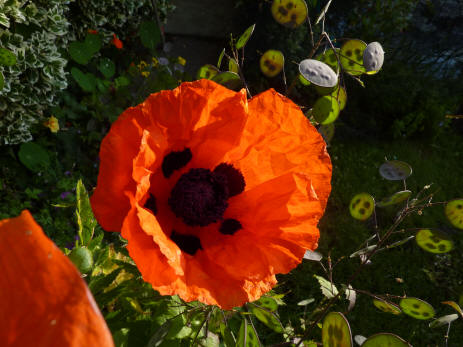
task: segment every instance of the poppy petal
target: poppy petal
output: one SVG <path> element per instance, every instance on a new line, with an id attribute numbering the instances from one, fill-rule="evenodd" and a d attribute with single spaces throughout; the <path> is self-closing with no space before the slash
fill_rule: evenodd
<path id="1" fill-rule="evenodd" d="M 230 205 L 225 214 L 225 218 L 233 218 L 241 222 L 242 228 L 232 236 L 224 235 L 219 231 L 203 233 L 201 239 L 205 252 L 211 261 L 224 268 L 232 276 L 239 279 L 260 279 L 278 273 L 287 273 L 301 262 L 306 249 L 316 249 L 319 236 L 319 232 L 316 225 L 323 212 L 320 202 L 313 198 L 308 198 L 305 186 L 311 182 L 305 177 L 289 173 L 272 180 L 263 183 L 229 200 Z M 233 257 L 228 256 L 233 253 Z"/>
<path id="2" fill-rule="evenodd" d="M 90 292 L 78 271 L 67 257 L 45 235 L 28 211 L 23 211 L 19 217 L 0 221 L 0 264 L 3 273 L 0 277 L 0 341 L 8 346 L 35 346 L 39 347 L 58 346 L 98 346 L 107 347 L 114 346 L 110 332 Z"/>
<path id="3" fill-rule="evenodd" d="M 228 154 L 226 159 L 241 171 L 245 177 L 247 189 L 290 171 L 303 173 L 309 176 L 315 193 L 325 207 L 331 188 L 330 182 L 332 169 L 330 159 L 326 149 L 326 145 L 322 137 L 303 114 L 297 105 L 274 90 L 270 89 L 252 98 L 248 104 L 249 112 L 252 116 L 247 119 L 240 145 Z"/>

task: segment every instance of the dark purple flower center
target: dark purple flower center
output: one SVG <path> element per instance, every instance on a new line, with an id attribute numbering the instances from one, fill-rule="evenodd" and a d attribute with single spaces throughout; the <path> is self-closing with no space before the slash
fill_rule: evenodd
<path id="1" fill-rule="evenodd" d="M 228 205 L 227 201 L 229 194 L 226 177 L 222 175 L 218 175 L 207 169 L 199 168 L 195 168 L 182 175 L 172 190 L 168 202 L 175 215 L 183 220 L 185 224 L 192 226 L 206 226 L 221 220 L 224 213 Z"/>

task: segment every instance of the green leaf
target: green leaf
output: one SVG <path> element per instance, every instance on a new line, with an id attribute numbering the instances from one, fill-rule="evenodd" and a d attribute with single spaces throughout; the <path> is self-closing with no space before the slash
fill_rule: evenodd
<path id="1" fill-rule="evenodd" d="M 248 323 L 246 318 L 244 316 L 239 331 L 238 340 L 236 346 L 239 347 L 260 347 L 259 341 L 257 336 L 251 324 Z"/>
<path id="2" fill-rule="evenodd" d="M 93 214 L 90 203 L 89 199 L 88 194 L 81 180 L 79 180 L 77 184 L 76 191 L 77 206 L 76 207 L 76 214 L 78 226 L 78 231 L 80 238 L 81 244 L 87 246 L 92 239 L 97 222 Z"/>
<path id="3" fill-rule="evenodd" d="M 139 33 L 142 44 L 147 48 L 151 50 L 154 50 L 161 40 L 161 34 L 158 27 L 154 21 L 146 21 L 140 24 Z"/>
<path id="4" fill-rule="evenodd" d="M 240 88 L 242 86 L 242 82 L 238 74 L 228 71 L 217 74 L 211 79 L 217 83 L 221 84 L 227 88 L 232 89 L 232 90 Z"/>
<path id="5" fill-rule="evenodd" d="M 114 81 L 116 90 L 117 88 L 128 86 L 130 84 L 130 80 L 125 76 L 119 76 Z"/>
<path id="6" fill-rule="evenodd" d="M 95 91 L 96 85 L 96 79 L 94 75 L 90 73 L 85 73 L 83 72 L 79 69 L 75 67 L 74 66 L 71 70 L 71 74 L 76 82 L 77 82 L 82 89 L 87 92 L 91 92 Z"/>
<path id="7" fill-rule="evenodd" d="M 5 85 L 4 81 L 4 77 L 2 72 L 0 70 L 0 92 L 4 87 L 4 83 Z"/>
<path id="8" fill-rule="evenodd" d="M 255 28 L 256 24 L 254 24 L 247 28 L 246 30 L 239 38 L 235 46 L 237 48 L 235 49 L 240 49 L 244 47 L 246 45 L 250 38 Z"/>
<path id="9" fill-rule="evenodd" d="M 225 48 L 224 47 L 220 54 L 218 59 L 217 68 L 220 69 L 223 57 L 224 57 L 225 52 Z"/>
<path id="10" fill-rule="evenodd" d="M 87 34 L 85 38 L 84 45 L 86 46 L 86 50 L 90 53 L 90 58 L 92 56 L 100 50 L 102 45 L 102 41 L 100 35 L 96 34 Z"/>
<path id="11" fill-rule="evenodd" d="M 17 61 L 16 58 L 15 54 L 9 50 L 4 48 L 0 48 L 0 65 L 8 66 L 12 66 L 16 64 Z"/>
<path id="12" fill-rule="evenodd" d="M 115 65 L 111 59 L 105 57 L 100 59 L 98 67 L 99 71 L 107 78 L 111 78 L 115 73 Z"/>
<path id="13" fill-rule="evenodd" d="M 220 326 L 220 331 L 226 346 L 229 347 L 235 347 L 236 343 L 235 339 L 232 332 L 231 331 L 228 326 L 223 323 L 221 323 Z"/>
<path id="14" fill-rule="evenodd" d="M 123 270 L 119 268 L 106 275 L 103 274 L 98 276 L 92 277 L 91 281 L 89 283 L 89 288 L 94 295 L 95 295 L 101 292 L 111 284 L 119 274 L 119 273 Z"/>
<path id="15" fill-rule="evenodd" d="M 315 279 L 316 278 L 320 285 L 320 289 L 321 289 L 323 295 L 328 298 L 332 298 L 338 294 L 338 291 L 336 287 L 327 280 L 324 278 L 320 276 L 314 275 Z"/>
<path id="16" fill-rule="evenodd" d="M 93 258 L 92 254 L 87 247 L 75 247 L 71 252 L 68 257 L 74 264 L 79 270 L 82 274 L 88 273 L 92 268 L 93 264 Z"/>
<path id="17" fill-rule="evenodd" d="M 37 144 L 32 142 L 30 142 L 21 144 L 18 154 L 20 160 L 22 164 L 26 166 L 30 171 L 38 172 L 42 170 L 50 165 L 50 159 L 48 153 L 44 148 Z"/>
<path id="18" fill-rule="evenodd" d="M 281 323 L 277 316 L 272 312 L 255 304 L 251 303 L 249 307 L 254 316 L 268 327 L 278 333 L 283 333 L 283 328 Z"/>
<path id="19" fill-rule="evenodd" d="M 91 50 L 89 50 L 88 46 L 81 42 L 77 41 L 75 42 L 71 42 L 68 49 L 70 55 L 73 60 L 78 63 L 84 65 L 88 64 L 92 56 Z"/>

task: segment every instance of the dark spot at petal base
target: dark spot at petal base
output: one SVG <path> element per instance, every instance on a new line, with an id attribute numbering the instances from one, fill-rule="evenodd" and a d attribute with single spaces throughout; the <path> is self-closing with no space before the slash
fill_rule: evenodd
<path id="1" fill-rule="evenodd" d="M 170 236 L 171 240 L 184 252 L 188 254 L 193 255 L 199 250 L 197 249 L 202 249 L 201 243 L 199 238 L 197 236 L 191 235 L 184 235 L 179 233 L 174 230 L 173 230 Z"/>
<path id="2" fill-rule="evenodd" d="M 168 202 L 172 210 L 177 217 L 182 219 L 185 224 L 192 226 L 205 226 L 222 219 L 224 213 L 228 205 L 227 200 L 229 196 L 226 176 L 222 175 L 216 174 L 207 169 L 199 168 L 195 168 L 182 175 L 172 190 Z"/>
<path id="3" fill-rule="evenodd" d="M 241 224 L 238 220 L 234 219 L 225 219 L 222 224 L 219 230 L 220 232 L 221 233 L 227 235 L 231 235 L 235 234 L 238 230 L 242 229 L 242 225 Z"/>
<path id="4" fill-rule="evenodd" d="M 173 151 L 166 155 L 163 160 L 161 168 L 165 178 L 169 178 L 173 173 L 176 170 L 180 169 L 186 165 L 192 158 L 192 154 L 191 149 L 187 148 L 182 151 Z"/>
<path id="5" fill-rule="evenodd" d="M 149 198 L 147 200 L 144 205 L 144 208 L 146 208 L 150 210 L 155 215 L 157 214 L 157 210 L 156 199 L 154 195 L 150 194 Z"/>
<path id="6" fill-rule="evenodd" d="M 214 170 L 214 174 L 218 175 L 222 175 L 226 178 L 229 194 L 230 197 L 239 194 L 244 191 L 245 185 L 245 181 L 241 171 L 235 168 L 230 164 L 224 163 L 220 163 Z"/>

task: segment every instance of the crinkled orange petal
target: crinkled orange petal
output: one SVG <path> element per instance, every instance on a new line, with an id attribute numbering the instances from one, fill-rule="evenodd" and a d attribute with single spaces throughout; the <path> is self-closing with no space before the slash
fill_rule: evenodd
<path id="1" fill-rule="evenodd" d="M 332 167 L 329 156 L 326 151 L 326 145 L 322 137 L 303 114 L 297 105 L 274 90 L 270 89 L 252 98 L 248 103 L 249 115 L 242 136 L 240 146 L 229 152 L 225 159 L 241 170 L 245 177 L 247 189 L 290 171 L 304 173 L 310 177 L 313 191 L 325 208 L 332 184 L 330 184 Z"/>
<path id="2" fill-rule="evenodd" d="M 58 346 L 96 346 L 107 347 L 114 346 L 110 332 L 90 292 L 78 271 L 67 257 L 45 236 L 40 227 L 34 220 L 28 211 L 23 211 L 19 217 L 0 221 L 0 265 L 2 272 L 0 279 L 0 340 L 2 346 L 20 347 L 29 346 L 43 347 Z"/>
<path id="3" fill-rule="evenodd" d="M 310 183 L 306 177 L 300 177 L 292 172 L 260 184 L 229 200 L 229 206 L 223 218 L 232 218 L 238 220 L 244 228 L 231 235 L 224 235 L 219 232 L 205 232 L 201 236 L 204 251 L 211 261 L 224 268 L 234 278 L 260 280 L 265 277 L 279 273 L 287 273 L 301 262 L 306 249 L 316 249 L 319 236 L 319 232 L 316 225 L 323 212 L 320 201 L 307 197 L 305 186 Z"/>

